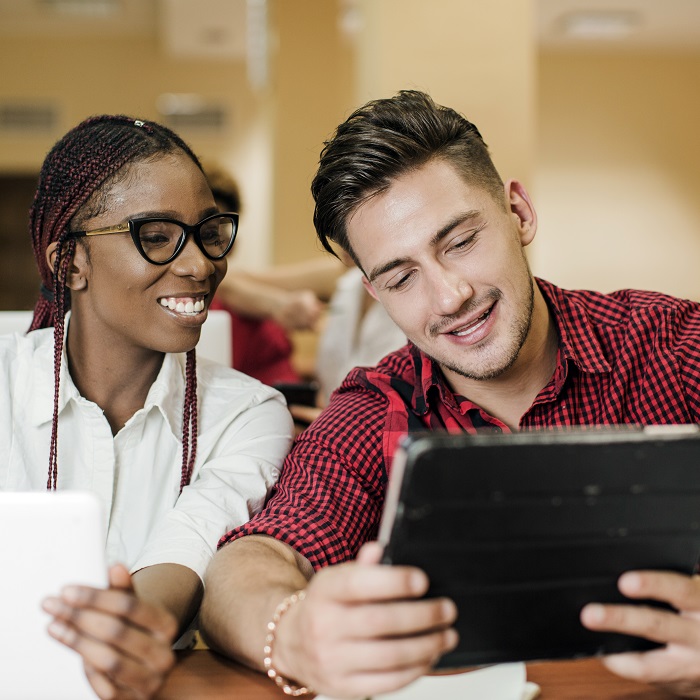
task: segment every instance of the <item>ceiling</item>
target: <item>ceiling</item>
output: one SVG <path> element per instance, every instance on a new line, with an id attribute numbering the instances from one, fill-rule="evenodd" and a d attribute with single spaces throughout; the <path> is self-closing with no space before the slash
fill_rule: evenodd
<path id="1" fill-rule="evenodd" d="M 680 50 L 700 49 L 700 0 L 535 0 L 537 37 L 540 45 L 546 48 L 647 48 Z M 44 36 L 57 33 L 71 37 L 90 36 L 138 35 L 157 36 L 162 30 L 162 25 L 175 9 L 196 4 L 199 13 L 206 15 L 205 5 L 221 9 L 221 0 L 115 0 L 0 0 L 0 35 Z M 585 37 L 568 34 L 565 30 L 578 13 L 596 13 L 582 18 Z M 612 22 L 601 26 L 601 13 L 605 13 Z M 246 0 L 224 0 L 230 4 L 242 5 Z M 591 28 L 599 30 L 597 38 L 590 36 Z M 223 23 L 218 13 L 209 13 L 219 17 L 219 27 Z M 344 7 L 352 4 L 345 0 Z"/>

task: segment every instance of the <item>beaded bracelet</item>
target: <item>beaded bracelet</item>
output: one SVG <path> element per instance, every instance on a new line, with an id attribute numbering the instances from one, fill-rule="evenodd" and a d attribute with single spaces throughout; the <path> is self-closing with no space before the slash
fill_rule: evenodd
<path id="1" fill-rule="evenodd" d="M 263 665 L 267 674 L 286 695 L 297 697 L 313 693 L 314 691 L 307 687 L 296 685 L 279 674 L 272 665 L 272 658 L 273 645 L 275 641 L 275 634 L 279 623 L 283 615 L 288 611 L 291 606 L 305 598 L 305 590 L 300 590 L 287 597 L 277 606 L 272 619 L 267 626 L 268 633 L 265 640 Z"/>

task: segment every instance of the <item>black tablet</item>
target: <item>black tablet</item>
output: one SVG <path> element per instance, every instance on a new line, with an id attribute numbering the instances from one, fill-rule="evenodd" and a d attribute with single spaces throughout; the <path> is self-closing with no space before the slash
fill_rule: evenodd
<path id="1" fill-rule="evenodd" d="M 426 571 L 431 581 L 428 596 L 450 596 L 458 606 L 459 647 L 442 658 L 437 667 L 447 668 L 500 662 L 578 657 L 652 648 L 650 641 L 622 635 L 588 631 L 579 621 L 580 610 L 587 602 L 626 602 L 615 586 L 620 573 L 634 569 L 659 569 L 693 573 L 700 550 L 700 433 L 694 425 L 650 428 L 586 429 L 471 435 L 422 434 L 405 437 L 395 457 L 379 535 L 386 563 L 417 565 Z"/>

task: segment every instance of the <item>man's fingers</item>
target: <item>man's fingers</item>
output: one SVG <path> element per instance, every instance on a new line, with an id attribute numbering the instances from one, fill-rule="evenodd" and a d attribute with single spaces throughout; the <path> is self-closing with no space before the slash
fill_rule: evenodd
<path id="1" fill-rule="evenodd" d="M 690 576 L 669 572 L 641 571 L 632 571 L 622 575 L 618 582 L 618 587 L 621 592 L 628 597 L 638 599 L 652 599 L 668 603 L 678 610 L 691 611 L 700 611 L 700 576 Z"/>
<path id="2" fill-rule="evenodd" d="M 309 679 L 311 686 L 323 685 L 325 694 L 364 697 L 370 692 L 374 694 L 395 689 L 429 672 L 440 657 L 456 645 L 458 637 L 454 630 L 444 630 L 423 635 L 398 639 L 366 640 L 335 645 L 323 648 L 318 655 Z M 323 678 L 315 679 L 314 674 L 317 669 Z"/>
<path id="3" fill-rule="evenodd" d="M 372 541 L 364 544 L 360 549 L 357 555 L 356 560 L 357 563 L 370 565 L 371 564 L 379 564 L 383 553 L 383 546 L 378 542 Z"/>
<path id="4" fill-rule="evenodd" d="M 383 671 L 398 671 L 420 666 L 426 671 L 433 666 L 440 656 L 454 648 L 458 641 L 458 636 L 455 630 L 449 629 L 426 634 L 398 639 L 371 641 L 365 640 L 352 644 L 356 673 Z"/>
<path id="5" fill-rule="evenodd" d="M 424 572 L 414 567 L 377 565 L 371 566 L 351 562 L 321 570 L 312 580 L 307 591 L 307 596 L 319 596 L 338 603 L 352 603 L 415 598 L 424 595 L 428 588 L 428 579 Z"/>
<path id="6" fill-rule="evenodd" d="M 434 630 L 440 630 L 452 625 L 458 616 L 455 604 L 449 599 L 441 598 L 406 602 L 359 605 L 347 616 L 345 632 L 349 639 L 366 640 L 370 638 L 384 638 L 422 634 Z"/>
<path id="7" fill-rule="evenodd" d="M 640 637 L 664 644 L 677 644 L 700 648 L 700 626 L 696 620 L 687 619 L 675 613 L 642 606 L 589 604 L 581 612 L 581 622 L 591 630 L 617 632 Z"/>

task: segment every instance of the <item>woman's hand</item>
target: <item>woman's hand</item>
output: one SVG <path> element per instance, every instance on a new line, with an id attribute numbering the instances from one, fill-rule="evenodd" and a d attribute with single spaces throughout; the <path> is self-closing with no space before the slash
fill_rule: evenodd
<path id="1" fill-rule="evenodd" d="M 163 608 L 137 599 L 128 570 L 120 564 L 109 568 L 109 589 L 100 589 L 84 586 L 66 586 L 59 596 L 45 599 L 43 609 L 54 617 L 48 628 L 50 635 L 81 655 L 89 682 L 98 696 L 104 700 L 150 698 L 159 690 L 176 661 L 171 648 L 177 632 L 176 619 Z"/>

